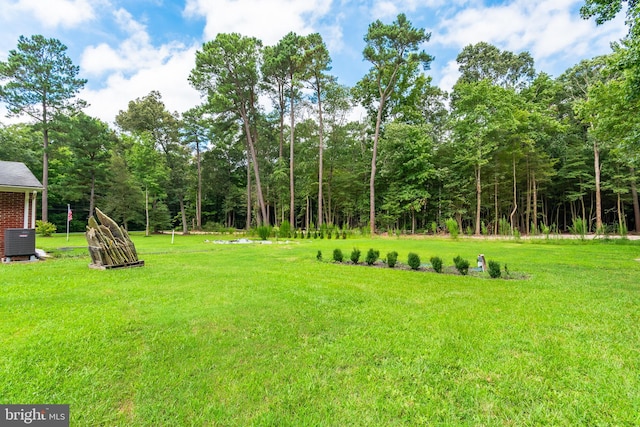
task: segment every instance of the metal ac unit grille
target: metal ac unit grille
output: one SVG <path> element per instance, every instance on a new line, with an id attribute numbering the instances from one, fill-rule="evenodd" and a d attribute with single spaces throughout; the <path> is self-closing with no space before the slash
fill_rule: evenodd
<path id="1" fill-rule="evenodd" d="M 35 229 L 5 229 L 5 257 L 20 256 L 28 256 L 35 255 Z"/>

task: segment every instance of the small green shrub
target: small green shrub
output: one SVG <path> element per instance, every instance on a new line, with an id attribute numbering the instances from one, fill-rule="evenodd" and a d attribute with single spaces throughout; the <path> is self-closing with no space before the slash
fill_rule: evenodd
<path id="1" fill-rule="evenodd" d="M 620 236 L 625 237 L 628 235 L 628 230 L 627 226 L 625 222 L 620 222 L 616 227 L 617 231 Z"/>
<path id="2" fill-rule="evenodd" d="M 306 237 L 307 239 L 311 239 L 311 231 L 307 230 L 306 235 Z"/>
<path id="3" fill-rule="evenodd" d="M 316 258 L 318 261 L 322 261 L 322 253 L 319 249 L 316 256 Z"/>
<path id="4" fill-rule="evenodd" d="M 387 263 L 390 268 L 394 268 L 397 263 L 398 254 L 396 251 L 392 251 L 387 254 Z"/>
<path id="5" fill-rule="evenodd" d="M 587 221 L 583 219 L 579 218 L 575 218 L 574 220 L 573 218 L 573 224 L 570 228 L 570 231 L 572 234 L 580 236 L 580 237 L 583 241 L 587 232 L 588 226 Z"/>
<path id="6" fill-rule="evenodd" d="M 369 249 L 366 256 L 365 261 L 368 265 L 372 265 L 378 260 L 379 256 L 379 251 L 373 249 Z"/>
<path id="7" fill-rule="evenodd" d="M 355 248 L 354 248 L 350 255 L 350 260 L 355 264 L 357 264 L 359 261 L 361 255 L 361 251 L 359 249 Z"/>
<path id="8" fill-rule="evenodd" d="M 272 228 L 269 226 L 258 226 L 257 229 L 257 233 L 261 240 L 267 240 L 271 234 Z"/>
<path id="9" fill-rule="evenodd" d="M 409 265 L 411 269 L 416 270 L 420 269 L 421 262 L 420 257 L 415 253 L 412 252 L 408 254 L 408 260 L 407 264 Z"/>
<path id="10" fill-rule="evenodd" d="M 455 267 L 460 274 L 463 275 L 467 275 L 468 273 L 469 265 L 469 261 L 465 259 L 463 259 L 458 255 L 453 259 Z"/>
<path id="11" fill-rule="evenodd" d="M 434 220 L 431 224 L 431 231 L 434 235 L 437 234 L 438 227 L 436 222 Z"/>
<path id="12" fill-rule="evenodd" d="M 445 222 L 446 227 L 452 238 L 455 239 L 458 237 L 459 233 L 459 228 L 458 224 L 456 220 L 452 218 L 448 218 Z"/>
<path id="13" fill-rule="evenodd" d="M 285 220 L 280 224 L 279 231 L 279 236 L 283 238 L 287 238 L 291 237 L 291 226 L 289 222 L 290 221 Z"/>
<path id="14" fill-rule="evenodd" d="M 432 266 L 432 267 L 436 273 L 441 273 L 442 271 L 443 262 L 441 258 L 437 256 L 433 256 L 435 257 L 431 257 L 430 262 Z"/>
<path id="15" fill-rule="evenodd" d="M 545 235 L 546 239 L 549 239 L 549 235 L 551 231 L 550 227 L 545 224 L 544 223 L 541 227 L 542 229 L 542 233 Z"/>
<path id="16" fill-rule="evenodd" d="M 499 234 L 503 236 L 506 236 L 511 234 L 511 228 L 509 223 L 505 217 L 501 217 L 499 221 L 498 230 L 499 228 Z"/>
<path id="17" fill-rule="evenodd" d="M 333 260 L 337 262 L 342 262 L 343 260 L 343 254 L 341 250 L 339 249 L 334 249 L 333 254 Z"/>
<path id="18" fill-rule="evenodd" d="M 36 233 L 40 235 L 45 237 L 49 237 L 56 232 L 57 228 L 54 224 L 40 220 L 36 220 Z"/>
<path id="19" fill-rule="evenodd" d="M 488 262 L 488 271 L 491 278 L 498 278 L 501 276 L 500 263 L 491 260 L 489 261 Z"/>
<path id="20" fill-rule="evenodd" d="M 342 238 L 343 240 L 347 238 L 347 234 L 346 231 L 342 231 Z"/>
<path id="21" fill-rule="evenodd" d="M 537 235 L 539 234 L 539 230 L 535 223 L 532 221 L 530 225 L 530 234 L 533 235 Z"/>
<path id="22" fill-rule="evenodd" d="M 328 230 L 330 231 L 327 231 L 327 239 L 332 239 L 332 231 Z"/>
<path id="23" fill-rule="evenodd" d="M 481 223 L 481 233 L 483 236 L 487 236 L 488 234 L 488 228 L 485 222 L 483 220 Z"/>

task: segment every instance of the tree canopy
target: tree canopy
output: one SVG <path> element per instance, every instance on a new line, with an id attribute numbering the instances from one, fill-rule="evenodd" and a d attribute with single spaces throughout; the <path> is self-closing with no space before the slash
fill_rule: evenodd
<path id="1" fill-rule="evenodd" d="M 50 166 L 51 206 L 42 206 L 54 222 L 65 221 L 66 203 L 75 204 L 72 230 L 84 230 L 83 220 L 99 205 L 128 228 L 150 232 L 170 229 L 215 231 L 273 225 L 290 234 L 352 229 L 364 234 L 377 232 L 434 233 L 454 224 L 466 234 L 528 234 L 585 230 L 603 233 L 640 229 L 640 206 L 636 187 L 639 165 L 638 81 L 636 21 L 637 3 L 627 2 L 628 36 L 613 46 L 612 53 L 577 63 L 557 77 L 536 71 L 530 52 L 514 52 L 483 42 L 464 47 L 457 57 L 460 77 L 449 94 L 434 84 L 428 70 L 434 58 L 424 50 L 431 36 L 425 29 L 414 27 L 404 13 L 388 23 L 377 20 L 367 28 L 362 58 L 372 66 L 353 88 L 343 85 L 331 72 L 331 55 L 321 35 L 288 33 L 271 46 L 258 39 L 235 33 L 221 33 L 198 49 L 188 82 L 201 93 L 202 103 L 179 112 L 168 110 L 158 90 L 132 100 L 116 115 L 114 128 L 79 111 L 83 103 L 75 97 L 84 84 L 59 41 L 38 36 L 20 38 L 18 46 L 0 66 L 0 93 L 11 114 L 32 117 L 34 124 L 0 126 L 0 159 L 24 161 L 48 183 Z M 624 10 L 624 1 L 587 0 L 581 14 L 603 22 Z"/>

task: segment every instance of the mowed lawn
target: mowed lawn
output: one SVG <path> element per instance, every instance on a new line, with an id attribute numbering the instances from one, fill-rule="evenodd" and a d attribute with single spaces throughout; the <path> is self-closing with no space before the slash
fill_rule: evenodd
<path id="1" fill-rule="evenodd" d="M 307 239 L 267 245 L 220 245 L 205 241 L 209 236 L 171 236 L 133 237 L 145 267 L 103 271 L 88 269 L 89 255 L 85 248 L 64 250 L 57 248 L 85 246 L 83 235 L 73 235 L 68 243 L 63 235 L 38 239 L 37 246 L 54 251 L 57 257 L 40 263 L 0 265 L 0 403 L 70 404 L 72 426 L 259 426 L 528 425 L 640 425 L 640 261 L 640 244 L 634 242 L 510 241 L 389 238 L 333 240 Z M 405 264 L 409 252 L 417 252 L 425 263 L 436 254 L 449 266 L 457 254 L 474 264 L 478 253 L 507 265 L 510 271 L 528 275 L 526 280 L 496 280 L 330 263 L 333 249 L 341 248 L 347 258 L 355 246 L 365 255 L 369 247 L 380 251 L 382 257 L 394 249 Z M 325 262 L 315 260 L 319 249 Z"/>

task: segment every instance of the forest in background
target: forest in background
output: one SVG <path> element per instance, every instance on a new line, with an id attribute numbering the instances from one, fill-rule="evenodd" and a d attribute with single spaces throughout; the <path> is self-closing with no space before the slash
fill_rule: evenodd
<path id="1" fill-rule="evenodd" d="M 432 59 L 425 50 L 431 34 L 413 26 L 403 13 L 391 25 L 376 21 L 369 26 L 363 56 L 372 68 L 354 87 L 342 86 L 331 72 L 331 57 L 320 35 L 287 34 L 275 46 L 264 46 L 260 40 L 238 34 L 220 34 L 197 52 L 189 82 L 202 93 L 203 104 L 182 112 L 168 112 L 158 91 L 131 101 L 111 126 L 82 112 L 83 102 L 74 96 L 87 81 L 77 78 L 79 68 L 71 64 L 60 41 L 39 36 L 21 37 L 6 62 L 0 62 L 0 98 L 14 115 L 30 117 L 34 123 L 0 126 L 0 160 L 23 161 L 46 186 L 41 217 L 64 229 L 69 203 L 74 211 L 71 231 L 82 231 L 96 206 L 131 230 L 225 230 L 269 225 L 311 230 L 328 227 L 378 232 L 425 233 L 443 229 L 448 218 L 456 221 L 461 231 L 471 234 L 529 234 L 578 230 L 624 234 L 640 228 L 637 188 L 640 148 L 638 107 L 640 59 L 636 29 L 637 7 L 634 2 L 627 11 L 628 37 L 613 44 L 611 54 L 579 62 L 556 78 L 536 71 L 529 52 L 508 52 L 486 43 L 466 46 L 457 57 L 461 75 L 450 94 L 432 85 L 427 70 Z M 603 22 L 620 12 L 621 1 L 587 0 L 581 14 Z M 352 120 L 358 108 L 367 111 L 360 120 Z"/>

